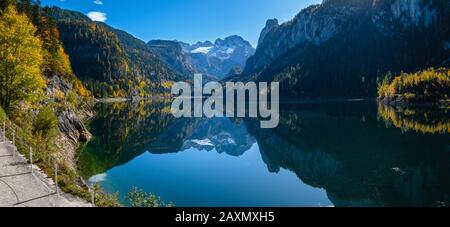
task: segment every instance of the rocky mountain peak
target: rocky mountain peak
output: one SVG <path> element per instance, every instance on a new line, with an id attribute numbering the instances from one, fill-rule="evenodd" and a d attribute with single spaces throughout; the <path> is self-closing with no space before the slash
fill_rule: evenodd
<path id="1" fill-rule="evenodd" d="M 268 19 L 266 22 L 266 27 L 275 27 L 279 25 L 279 23 L 277 19 L 275 18 L 273 19 Z"/>
<path id="2" fill-rule="evenodd" d="M 235 35 L 227 37 L 224 39 L 220 39 L 220 38 L 215 41 L 215 45 L 218 46 L 242 46 L 246 45 L 247 46 L 251 46 L 251 44 L 247 41 L 242 38 L 242 37 Z"/>
<path id="3" fill-rule="evenodd" d="M 203 47 L 209 47 L 215 45 L 210 41 L 206 41 L 202 42 L 201 41 L 197 42 L 194 46 Z"/>
<path id="4" fill-rule="evenodd" d="M 258 45 L 262 43 L 267 34 L 279 26 L 279 23 L 277 19 L 275 17 L 274 19 L 270 19 L 266 21 L 266 24 L 262 31 L 260 35 L 260 37 L 258 41 Z"/>
<path id="5" fill-rule="evenodd" d="M 227 76 L 233 68 L 244 68 L 247 60 L 250 57 L 254 54 L 255 50 L 249 42 L 237 35 L 233 35 L 222 39 L 223 38 L 216 39 L 214 43 L 210 41 L 200 41 L 193 44 L 177 41 L 155 40 L 149 42 L 148 45 L 158 56 L 161 59 L 174 70 L 184 75 L 191 76 L 195 73 L 201 73 L 212 79 L 221 79 Z"/>
<path id="6" fill-rule="evenodd" d="M 450 32 L 448 26 L 450 19 L 450 2 L 434 0 L 328 0 L 321 3 L 307 7 L 291 20 L 277 26 L 269 21 L 267 26 L 263 29 L 258 47 L 254 56 L 247 61 L 243 75 L 249 78 L 262 81 L 282 81 L 285 94 L 296 96 L 323 96 L 327 94 L 347 96 L 373 96 L 376 92 L 376 78 L 381 77 L 387 72 L 413 71 L 430 67 L 438 67 L 448 64 L 449 54 L 447 42 L 450 38 Z M 330 78 L 338 83 L 329 82 Z"/>
<path id="7" fill-rule="evenodd" d="M 254 54 L 255 50 L 249 42 L 237 35 L 233 35 L 222 39 L 222 38 L 216 39 L 214 43 L 209 41 L 201 42 L 197 42 L 196 44 L 180 43 L 183 48 L 184 54 L 190 57 L 194 66 L 195 66 L 196 72 L 212 76 L 218 79 L 222 79 L 223 77 L 227 76 L 231 69 L 237 67 L 244 68 L 246 60 Z"/>
<path id="8" fill-rule="evenodd" d="M 436 5 L 442 4 L 432 0 L 325 0 L 320 4 L 311 6 L 304 9 L 292 20 L 279 25 L 275 18 L 267 21 L 266 26 L 262 31 L 260 36 L 256 53 L 259 59 L 250 59 L 251 67 L 246 69 L 246 71 L 254 71 L 262 68 L 266 65 L 285 53 L 289 50 L 300 45 L 310 45 L 308 44 L 321 45 L 350 27 L 351 21 L 366 20 L 371 23 L 366 26 L 374 26 L 381 33 L 386 36 L 394 36 L 412 28 L 422 30 L 431 26 L 436 20 L 438 13 Z"/>

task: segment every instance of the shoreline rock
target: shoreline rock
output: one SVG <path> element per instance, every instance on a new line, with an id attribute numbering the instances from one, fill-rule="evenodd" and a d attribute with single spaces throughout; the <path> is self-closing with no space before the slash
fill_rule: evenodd
<path id="1" fill-rule="evenodd" d="M 88 142 L 92 137 L 91 133 L 90 133 L 82 122 L 79 117 L 74 111 L 70 110 L 63 110 L 58 116 L 59 126 L 61 133 L 65 134 L 69 139 L 75 143 L 82 142 Z"/>

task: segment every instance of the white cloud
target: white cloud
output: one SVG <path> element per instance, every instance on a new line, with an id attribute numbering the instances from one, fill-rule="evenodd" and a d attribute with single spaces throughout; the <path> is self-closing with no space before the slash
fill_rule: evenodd
<path id="1" fill-rule="evenodd" d="M 103 1 L 101 0 L 94 0 L 93 3 L 99 5 L 103 5 Z"/>
<path id="2" fill-rule="evenodd" d="M 107 14 L 102 12 L 93 11 L 88 13 L 87 12 L 87 16 L 93 21 L 105 22 L 107 19 Z"/>

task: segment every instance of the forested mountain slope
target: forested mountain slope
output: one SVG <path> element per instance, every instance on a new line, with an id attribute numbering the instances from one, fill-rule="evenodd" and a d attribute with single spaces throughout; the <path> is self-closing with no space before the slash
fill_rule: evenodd
<path id="1" fill-rule="evenodd" d="M 311 6 L 301 11 L 295 18 L 288 22 L 279 25 L 277 20 L 269 20 L 262 32 L 256 54 L 248 60 L 244 72 L 248 80 L 265 81 L 280 81 L 282 98 L 318 98 L 355 97 L 375 97 L 377 93 L 377 80 L 384 77 L 388 73 L 397 74 L 401 72 L 413 72 L 431 67 L 448 66 L 450 62 L 450 1 L 416 0 L 327 0 L 321 4 Z"/>
<path id="2" fill-rule="evenodd" d="M 83 14 L 76 12 L 53 7 L 50 10 L 56 21 L 61 34 L 61 39 L 69 55 L 73 67 L 74 73 L 86 83 L 88 88 L 98 97 L 117 96 L 121 97 L 128 96 L 145 96 L 168 91 L 168 85 L 172 81 L 181 80 L 185 80 L 186 77 L 172 70 L 156 56 L 144 42 L 123 31 L 115 29 L 103 23 L 92 21 Z"/>

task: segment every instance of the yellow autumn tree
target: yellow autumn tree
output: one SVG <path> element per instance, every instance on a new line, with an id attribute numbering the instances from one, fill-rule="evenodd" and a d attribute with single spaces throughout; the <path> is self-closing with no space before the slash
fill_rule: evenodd
<path id="1" fill-rule="evenodd" d="M 0 13 L 0 104 L 4 109 L 8 109 L 15 105 L 20 101 L 33 102 L 37 101 L 46 85 L 46 81 L 42 78 L 42 71 L 41 67 L 43 63 L 42 44 L 39 38 L 35 37 L 36 29 L 25 14 L 19 14 L 13 6 L 10 6 Z"/>

